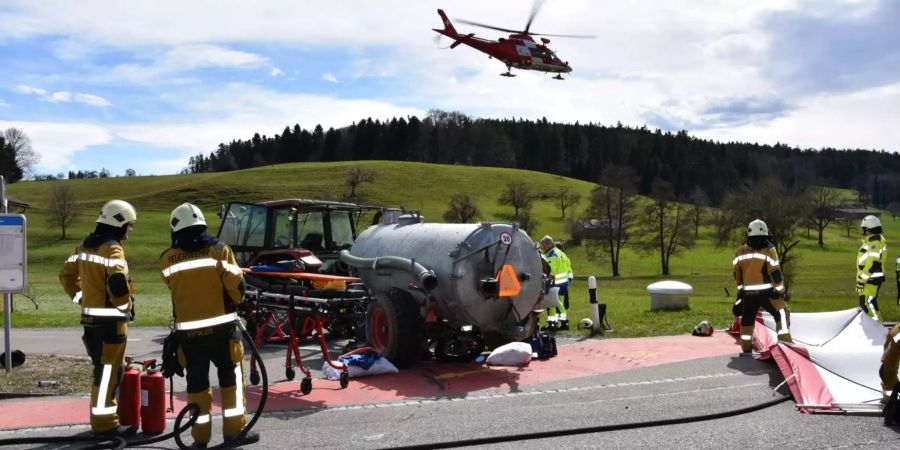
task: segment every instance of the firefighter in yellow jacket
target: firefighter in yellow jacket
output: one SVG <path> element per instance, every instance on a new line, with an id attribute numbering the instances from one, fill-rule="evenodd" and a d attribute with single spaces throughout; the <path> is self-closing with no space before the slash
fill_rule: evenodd
<path id="1" fill-rule="evenodd" d="M 211 419 L 212 397 L 208 375 L 211 362 L 216 366 L 222 401 L 223 433 L 226 440 L 238 436 L 247 422 L 243 370 L 243 348 L 241 335 L 236 326 L 236 309 L 243 299 L 244 284 L 243 275 L 230 248 L 208 233 L 204 217 L 199 208 L 189 203 L 184 203 L 173 210 L 170 218 L 172 246 L 161 255 L 160 264 L 163 279 L 170 289 L 173 306 L 179 360 L 186 370 L 188 402 L 197 404 L 201 408 L 192 430 L 195 448 L 205 448 L 211 437 Z M 258 441 L 259 435 L 251 432 L 234 445 L 243 445 Z"/>
<path id="2" fill-rule="evenodd" d="M 879 309 L 877 301 L 878 290 L 885 279 L 884 268 L 887 261 L 887 250 L 886 241 L 882 234 L 882 228 L 880 220 L 872 214 L 862 219 L 861 226 L 863 237 L 857 256 L 856 292 L 858 296 L 860 308 L 865 312 L 872 315 L 875 320 L 879 320 L 878 313 Z"/>
<path id="3" fill-rule="evenodd" d="M 886 403 L 889 399 L 895 386 L 898 382 L 898 370 L 900 370 L 900 324 L 896 324 L 888 333 L 885 340 L 883 355 L 881 359 L 882 365 L 879 371 L 879 374 L 882 381 L 883 399 L 882 401 Z"/>
<path id="4" fill-rule="evenodd" d="M 784 300 L 784 291 L 783 278 L 777 253 L 770 241 L 767 225 L 761 220 L 754 220 L 749 224 L 747 241 L 736 250 L 733 261 L 733 270 L 741 306 L 741 318 L 740 335 L 743 354 L 750 354 L 752 350 L 752 337 L 757 313 L 760 307 L 773 316 L 776 324 L 776 332 L 780 341 L 792 342 L 789 328 L 790 320 L 789 313 Z"/>
<path id="5" fill-rule="evenodd" d="M 117 411 L 116 392 L 123 373 L 125 351 L 127 339 L 127 321 L 134 318 L 132 294 L 133 290 L 123 248 L 121 242 L 127 239 L 137 218 L 135 207 L 122 200 L 111 200 L 103 206 L 93 232 L 86 237 L 64 264 L 59 274 L 59 279 L 65 291 L 73 301 L 81 306 L 81 323 L 84 329 L 83 342 L 93 365 L 93 380 L 90 405 L 90 417 L 91 429 L 95 434 L 128 436 L 136 433 L 136 428 L 120 426 Z"/>

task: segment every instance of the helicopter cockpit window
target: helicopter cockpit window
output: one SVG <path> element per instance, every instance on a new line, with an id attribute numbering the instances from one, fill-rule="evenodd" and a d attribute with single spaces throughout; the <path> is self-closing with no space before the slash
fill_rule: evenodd
<path id="1" fill-rule="evenodd" d="M 540 48 L 533 47 L 529 49 L 531 54 L 531 56 L 544 59 L 550 59 L 552 54 L 548 51 Z"/>
<path id="2" fill-rule="evenodd" d="M 310 212 L 298 215 L 298 225 L 299 247 L 315 252 L 320 251 L 324 249 L 324 235 L 323 216 L 322 212 Z"/>
<path id="3" fill-rule="evenodd" d="M 294 223 L 294 214 L 291 208 L 275 209 L 273 217 L 274 225 L 273 248 L 291 248 L 295 246 L 294 243 L 295 230 Z"/>

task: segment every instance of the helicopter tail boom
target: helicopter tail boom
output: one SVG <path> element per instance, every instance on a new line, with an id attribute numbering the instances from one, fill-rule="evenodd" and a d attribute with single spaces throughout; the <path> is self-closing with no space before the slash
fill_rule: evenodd
<path id="1" fill-rule="evenodd" d="M 441 32 L 443 34 L 449 37 L 453 37 L 458 35 L 458 33 L 454 27 L 451 22 L 442 9 L 438 9 L 437 11 L 441 18 L 443 22 L 444 26 L 444 30 L 439 30 L 435 29 L 435 31 Z"/>

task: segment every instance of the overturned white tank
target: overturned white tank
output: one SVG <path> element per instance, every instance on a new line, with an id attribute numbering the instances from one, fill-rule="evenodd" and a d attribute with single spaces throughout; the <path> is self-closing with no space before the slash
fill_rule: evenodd
<path id="1" fill-rule="evenodd" d="M 343 251 L 339 259 L 353 268 L 378 299 L 370 308 L 367 319 L 367 333 L 371 345 L 382 348 L 390 361 L 406 366 L 418 357 L 426 337 L 426 322 L 475 327 L 482 334 L 508 340 L 522 340 L 531 334 L 535 319 L 532 312 L 540 300 L 543 285 L 541 257 L 533 240 L 514 224 L 491 223 L 473 224 L 424 223 L 419 216 L 403 215 L 393 222 L 371 226 L 357 238 L 350 252 Z"/>

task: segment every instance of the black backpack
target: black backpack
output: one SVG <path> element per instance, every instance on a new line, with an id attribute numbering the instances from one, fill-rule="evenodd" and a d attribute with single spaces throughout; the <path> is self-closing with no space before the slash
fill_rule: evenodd
<path id="1" fill-rule="evenodd" d="M 531 338 L 530 344 L 531 344 L 533 357 L 537 359 L 546 359 L 557 355 L 557 347 L 555 337 L 550 335 L 547 331 L 535 331 Z"/>

